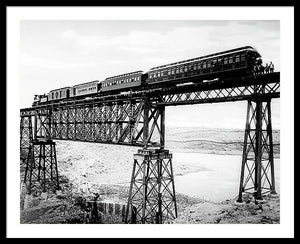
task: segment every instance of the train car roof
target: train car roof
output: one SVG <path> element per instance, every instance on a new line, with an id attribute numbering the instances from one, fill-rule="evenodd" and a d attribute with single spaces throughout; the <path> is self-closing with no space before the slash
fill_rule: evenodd
<path id="1" fill-rule="evenodd" d="M 95 81 L 91 81 L 79 84 L 72 86 L 75 87 L 76 87 L 89 84 L 96 83 L 100 81 L 98 80 L 93 80 Z"/>
<path id="2" fill-rule="evenodd" d="M 258 53 L 259 54 L 256 49 L 251 46 L 245 46 L 233 49 L 232 49 L 225 51 L 215 53 L 199 57 L 191 59 L 189 59 L 177 62 L 171 63 L 164 65 L 154 67 L 150 69 L 150 71 L 159 69 L 164 68 L 171 67 L 177 65 L 188 63 L 194 61 L 196 61 L 211 57 L 214 57 L 226 54 L 233 53 L 244 50 L 249 50 L 249 49 L 254 51 Z"/>
<path id="3" fill-rule="evenodd" d="M 62 87 L 64 88 L 53 89 L 55 90 L 50 90 L 50 92 L 59 90 L 71 88 L 72 87 Z"/>
<path id="4" fill-rule="evenodd" d="M 136 74 L 140 74 L 144 72 L 142 71 L 133 71 L 135 72 L 126 73 L 119 75 L 109 77 L 104 80 L 109 80 L 110 79 L 123 77 Z"/>

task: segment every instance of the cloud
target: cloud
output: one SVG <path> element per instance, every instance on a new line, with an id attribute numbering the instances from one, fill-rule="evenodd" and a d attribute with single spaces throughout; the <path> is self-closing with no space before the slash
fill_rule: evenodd
<path id="1" fill-rule="evenodd" d="M 77 35 L 76 31 L 72 30 L 65 30 L 67 31 L 63 31 L 61 34 L 62 38 L 68 39 L 72 39 L 77 37 Z"/>
<path id="2" fill-rule="evenodd" d="M 118 64 L 122 64 L 125 62 L 123 60 L 119 60 L 113 59 L 115 60 L 110 60 L 106 62 L 109 64 L 114 64 L 112 65 Z"/>
<path id="3" fill-rule="evenodd" d="M 28 66 L 35 67 L 37 67 L 47 69 L 72 69 L 76 68 L 95 67 L 97 64 L 94 62 L 64 62 L 59 60 L 55 60 L 47 59 L 39 57 L 35 57 L 25 53 L 22 53 L 20 58 L 20 62 L 21 68 L 24 68 Z"/>
<path id="4" fill-rule="evenodd" d="M 169 59 L 175 53 L 179 60 L 182 58 L 190 58 L 208 54 L 212 52 L 216 52 L 245 45 L 251 45 L 262 49 L 266 45 L 274 46 L 273 50 L 277 52 L 276 46 L 279 46 L 279 27 L 276 28 L 276 22 L 266 23 L 258 21 L 226 21 L 225 25 L 216 25 L 212 23 L 204 25 L 194 26 L 182 26 L 171 28 L 167 31 L 141 30 L 132 30 L 124 34 L 114 35 L 104 34 L 100 32 L 100 34 L 88 34 L 69 29 L 60 33 L 61 38 L 78 50 L 84 52 L 93 52 L 97 51 L 105 52 L 106 50 L 123 51 L 122 55 L 147 55 L 152 57 L 150 58 Z M 277 24 L 279 26 L 279 21 Z"/>

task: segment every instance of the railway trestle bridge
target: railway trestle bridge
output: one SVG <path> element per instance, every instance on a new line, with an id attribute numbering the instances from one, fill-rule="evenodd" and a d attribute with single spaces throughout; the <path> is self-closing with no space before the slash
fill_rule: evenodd
<path id="1" fill-rule="evenodd" d="M 33 181 L 42 181 L 46 187 L 46 181 L 50 179 L 59 185 L 55 150 L 55 143 L 51 140 L 69 140 L 126 145 L 131 145 L 141 147 L 135 155 L 126 213 L 126 222 L 147 223 L 162 223 L 167 219 L 177 218 L 177 212 L 172 162 L 172 155 L 165 147 L 165 106 L 242 101 L 247 101 L 247 111 L 239 191 L 237 202 L 243 202 L 243 193 L 252 193 L 256 199 L 261 199 L 265 194 L 270 193 L 276 194 L 275 185 L 273 146 L 271 114 L 271 99 L 280 97 L 280 72 L 265 74 L 199 83 L 195 80 L 185 85 L 157 88 L 131 93 L 106 96 L 97 96 L 86 99 L 66 101 L 20 109 L 20 146 L 21 158 L 26 164 L 26 170 L 24 180 L 30 187 Z"/>

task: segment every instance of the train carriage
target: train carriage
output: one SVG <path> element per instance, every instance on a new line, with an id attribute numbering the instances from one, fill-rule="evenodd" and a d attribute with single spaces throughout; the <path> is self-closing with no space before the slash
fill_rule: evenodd
<path id="1" fill-rule="evenodd" d="M 137 71 L 129 73 L 106 78 L 105 80 L 101 82 L 101 91 L 104 92 L 119 90 L 129 90 L 136 87 L 140 87 L 143 83 L 144 82 L 144 78 L 143 71 Z"/>
<path id="2" fill-rule="evenodd" d="M 53 90 L 50 91 L 48 95 L 48 101 L 58 100 L 65 99 L 69 98 L 70 97 L 70 93 L 71 87 L 66 87 L 62 88 Z"/>
<path id="3" fill-rule="evenodd" d="M 171 82 L 171 81 L 176 83 L 176 81 L 180 82 L 180 79 L 191 77 L 191 78 L 195 78 L 199 81 L 202 81 L 206 79 L 223 78 L 231 76 L 231 77 L 245 73 L 252 72 L 253 66 L 256 60 L 260 55 L 255 49 L 250 46 L 247 46 L 226 51 L 204 56 L 197 58 L 182 61 L 165 65 L 155 67 L 150 69 L 148 73 L 148 78 L 147 83 L 151 84 L 156 83 Z"/>
<path id="4" fill-rule="evenodd" d="M 92 81 L 80 84 L 73 86 L 70 92 L 70 97 L 75 97 L 87 95 L 94 94 L 98 92 L 100 88 L 100 84 L 99 80 L 94 80 L 96 81 Z"/>

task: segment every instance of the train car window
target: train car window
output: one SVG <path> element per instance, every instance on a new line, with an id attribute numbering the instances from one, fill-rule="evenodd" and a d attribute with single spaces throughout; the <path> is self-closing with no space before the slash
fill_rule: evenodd
<path id="1" fill-rule="evenodd" d="M 206 67 L 206 63 L 203 63 L 203 69 L 207 68 Z"/>
<path id="2" fill-rule="evenodd" d="M 199 62 L 198 64 L 198 70 L 202 69 L 201 68 L 201 64 Z"/>
<path id="3" fill-rule="evenodd" d="M 62 91 L 61 90 L 59 94 L 61 94 L 58 96 L 62 97 Z"/>
<path id="4" fill-rule="evenodd" d="M 228 58 L 226 56 L 224 59 L 224 64 L 228 64 Z"/>
<path id="5" fill-rule="evenodd" d="M 54 99 L 54 93 L 52 93 L 52 99 Z"/>
<path id="6" fill-rule="evenodd" d="M 183 71 L 182 66 L 179 70 L 180 73 L 184 72 Z"/>
<path id="7" fill-rule="evenodd" d="M 207 66 L 209 69 L 211 67 L 211 63 L 208 63 Z"/>
<path id="8" fill-rule="evenodd" d="M 177 67 L 176 72 L 177 75 L 179 73 L 179 69 Z"/>
<path id="9" fill-rule="evenodd" d="M 188 71 L 188 67 L 186 65 L 184 68 L 184 72 L 187 72 Z"/>
<path id="10" fill-rule="evenodd" d="M 235 62 L 240 62 L 240 56 L 238 54 L 235 59 Z"/>
<path id="11" fill-rule="evenodd" d="M 158 77 L 160 77 L 160 75 L 162 74 L 158 73 Z"/>
<path id="12" fill-rule="evenodd" d="M 171 71 L 171 74 L 174 74 L 175 72 L 173 68 Z"/>
<path id="13" fill-rule="evenodd" d="M 195 64 L 193 67 L 193 70 L 196 70 L 197 68 L 197 66 Z"/>
<path id="14" fill-rule="evenodd" d="M 171 75 L 171 70 L 168 70 L 168 75 Z"/>
<path id="15" fill-rule="evenodd" d="M 245 54 L 242 54 L 241 57 L 241 61 L 245 61 Z"/>
<path id="16" fill-rule="evenodd" d="M 229 57 L 229 64 L 233 63 L 233 57 Z"/>

